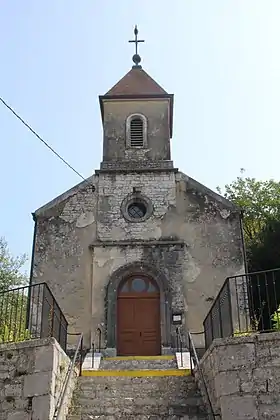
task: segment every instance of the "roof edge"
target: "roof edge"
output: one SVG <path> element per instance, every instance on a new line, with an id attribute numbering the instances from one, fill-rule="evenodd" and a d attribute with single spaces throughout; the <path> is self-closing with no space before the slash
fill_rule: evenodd
<path id="1" fill-rule="evenodd" d="M 33 219 L 35 219 L 39 216 L 43 215 L 46 211 L 59 204 L 63 201 L 75 194 L 80 190 L 85 188 L 86 185 L 90 186 L 91 183 L 93 188 L 94 187 L 94 181 L 97 177 L 97 175 L 93 174 L 93 175 L 84 180 L 58 196 L 52 200 L 42 206 L 33 212 L 32 215 Z"/>
<path id="2" fill-rule="evenodd" d="M 220 202 L 222 204 L 227 208 L 235 211 L 241 214 L 242 213 L 242 209 L 234 203 L 231 201 L 225 198 L 219 194 L 207 187 L 203 184 L 190 177 L 184 173 L 180 171 L 181 172 L 177 172 L 182 175 L 185 180 L 192 186 L 196 189 L 203 192 L 211 197 L 216 201 Z"/>

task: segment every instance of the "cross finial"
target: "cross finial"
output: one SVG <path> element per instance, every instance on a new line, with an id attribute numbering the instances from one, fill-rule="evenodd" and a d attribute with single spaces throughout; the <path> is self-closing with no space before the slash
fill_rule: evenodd
<path id="1" fill-rule="evenodd" d="M 138 29 L 136 24 L 134 30 L 135 39 L 133 40 L 129 40 L 129 43 L 135 43 L 135 54 L 134 54 L 132 59 L 135 64 L 133 67 L 134 68 L 140 68 L 142 67 L 138 64 L 141 62 L 141 58 L 139 54 L 138 53 L 138 43 L 146 42 L 143 40 L 138 40 Z"/>

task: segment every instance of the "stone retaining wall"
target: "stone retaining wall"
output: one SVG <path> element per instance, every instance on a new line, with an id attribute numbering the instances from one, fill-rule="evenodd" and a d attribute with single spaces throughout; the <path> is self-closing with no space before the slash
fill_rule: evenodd
<path id="1" fill-rule="evenodd" d="M 55 409 L 67 371 L 70 361 L 55 339 L 50 338 L 46 339 L 32 340 L 19 343 L 0 344 L 0 420 L 52 420 Z M 66 398 L 65 411 L 60 420 L 66 419 L 68 401 L 72 396 L 73 389 L 75 385 L 74 376 Z"/>
<path id="2" fill-rule="evenodd" d="M 280 333 L 268 333 L 263 334 L 215 340 L 203 357 L 201 363 L 201 367 L 205 377 L 215 413 L 221 413 L 221 420 L 265 420 L 280 419 Z"/>

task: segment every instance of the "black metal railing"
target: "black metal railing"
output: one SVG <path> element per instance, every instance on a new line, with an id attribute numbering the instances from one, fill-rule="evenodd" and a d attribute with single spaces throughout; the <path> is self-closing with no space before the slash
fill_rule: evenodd
<path id="1" fill-rule="evenodd" d="M 101 353 L 102 334 L 102 332 L 101 328 L 97 328 L 96 330 L 94 339 L 92 343 L 92 368 L 94 368 L 94 359 L 95 353 Z"/>
<path id="2" fill-rule="evenodd" d="M 69 349 L 67 350 L 67 354 L 73 363 L 74 360 L 74 365 L 79 371 L 79 376 L 83 375 L 82 374 L 82 365 L 83 363 L 88 350 L 84 347 L 84 343 L 83 334 L 81 333 L 73 333 L 67 332 L 67 336 L 74 336 L 78 337 L 78 346 L 74 349 Z"/>
<path id="3" fill-rule="evenodd" d="M 176 331 L 175 329 L 176 335 L 176 351 L 180 356 L 180 364 L 182 368 L 183 366 L 183 338 L 179 327 L 176 327 Z"/>
<path id="4" fill-rule="evenodd" d="M 223 338 L 233 336 L 247 335 L 253 332 L 264 332 L 280 330 L 280 314 L 279 310 L 280 298 L 280 269 L 256 272 L 227 278 L 204 321 L 205 341 L 206 349 L 210 345 L 215 338 Z"/>
<path id="5" fill-rule="evenodd" d="M 63 313 L 46 283 L 39 283 L 33 285 L 7 290 L 0 293 L 0 343 L 17 342 L 38 338 L 54 337 L 59 343 L 64 350 L 66 350 L 67 340 L 67 330 L 68 324 Z"/>
<path id="6" fill-rule="evenodd" d="M 208 416 L 209 420 L 221 419 L 219 414 L 215 414 L 211 400 L 208 388 L 205 377 L 201 368 L 199 360 L 197 353 L 192 336 L 191 332 L 187 332 L 188 341 L 188 345 L 190 356 L 191 375 L 195 376 L 195 371 L 197 372 L 199 385 L 203 394 L 204 398 L 207 408 Z"/>
<path id="7" fill-rule="evenodd" d="M 79 368 L 79 376 L 82 376 L 82 371 L 83 355 L 84 351 L 83 346 L 83 334 L 75 333 L 67 333 L 70 335 L 78 336 L 78 340 L 73 359 L 71 361 L 68 368 L 61 390 L 60 394 L 58 398 L 54 413 L 53 420 L 59 419 L 64 406 L 65 399 L 68 391 L 70 382 L 75 374 L 75 368 Z"/>

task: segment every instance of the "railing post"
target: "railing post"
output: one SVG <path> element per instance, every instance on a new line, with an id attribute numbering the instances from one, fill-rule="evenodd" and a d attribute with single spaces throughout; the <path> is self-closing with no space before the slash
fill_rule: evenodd
<path id="1" fill-rule="evenodd" d="M 190 365 L 191 375 L 194 376 L 193 364 L 192 357 L 192 350 L 191 343 L 190 334 L 188 331 L 188 345 L 190 357 Z"/>
<path id="2" fill-rule="evenodd" d="M 52 310 L 51 326 L 51 336 L 53 337 L 54 328 L 54 324 L 55 308 L 54 310 L 55 306 L 55 300 L 53 296 L 52 301 L 52 305 L 51 312 Z"/>
<path id="3" fill-rule="evenodd" d="M 221 301 L 219 298 L 218 303 L 219 317 L 220 323 L 219 321 L 220 333 L 221 337 L 219 338 L 223 338 L 223 326 L 222 322 L 221 307 Z"/>
<path id="4" fill-rule="evenodd" d="M 40 338 L 45 338 L 44 335 L 44 312 L 46 301 L 45 303 L 46 297 L 46 284 L 43 284 L 43 288 L 42 303 L 40 310 L 41 310 L 41 315 L 40 313 L 41 319 Z M 46 332 L 48 335 L 48 330 L 49 326 L 48 323 L 50 322 L 47 322 L 47 332 Z M 31 313 L 31 330 L 32 328 L 32 315 Z M 36 334 L 37 332 L 37 324 L 36 326 Z M 42 285 L 39 285 L 39 290 L 41 286 Z M 37 315 L 38 313 L 38 308 L 37 310 Z M 49 321 L 48 318 L 47 321 Z M 48 336 L 47 334 L 46 336 Z"/>
<path id="5" fill-rule="evenodd" d="M 61 343 L 61 337 L 62 321 L 62 313 L 63 312 L 59 311 L 59 325 L 58 338 L 58 342 Z"/>
<path id="6" fill-rule="evenodd" d="M 95 348 L 94 341 L 92 344 L 92 368 L 94 368 L 94 360 Z"/>
<path id="7" fill-rule="evenodd" d="M 180 337 L 180 344 L 181 358 L 181 367 L 183 367 L 183 346 L 182 337 Z"/>
<path id="8" fill-rule="evenodd" d="M 101 350 L 101 335 L 102 333 L 100 328 L 98 328 L 98 351 L 100 354 Z"/>
<path id="9" fill-rule="evenodd" d="M 79 371 L 79 376 L 82 376 L 82 372 L 83 356 L 83 337 L 82 335 L 81 340 L 80 356 Z"/>
<path id="10" fill-rule="evenodd" d="M 232 303 L 230 291 L 230 280 L 228 277 L 227 282 L 227 287 L 228 301 L 230 322 L 231 332 L 231 336 L 235 335 L 234 334 L 233 321 L 232 307 Z"/>

